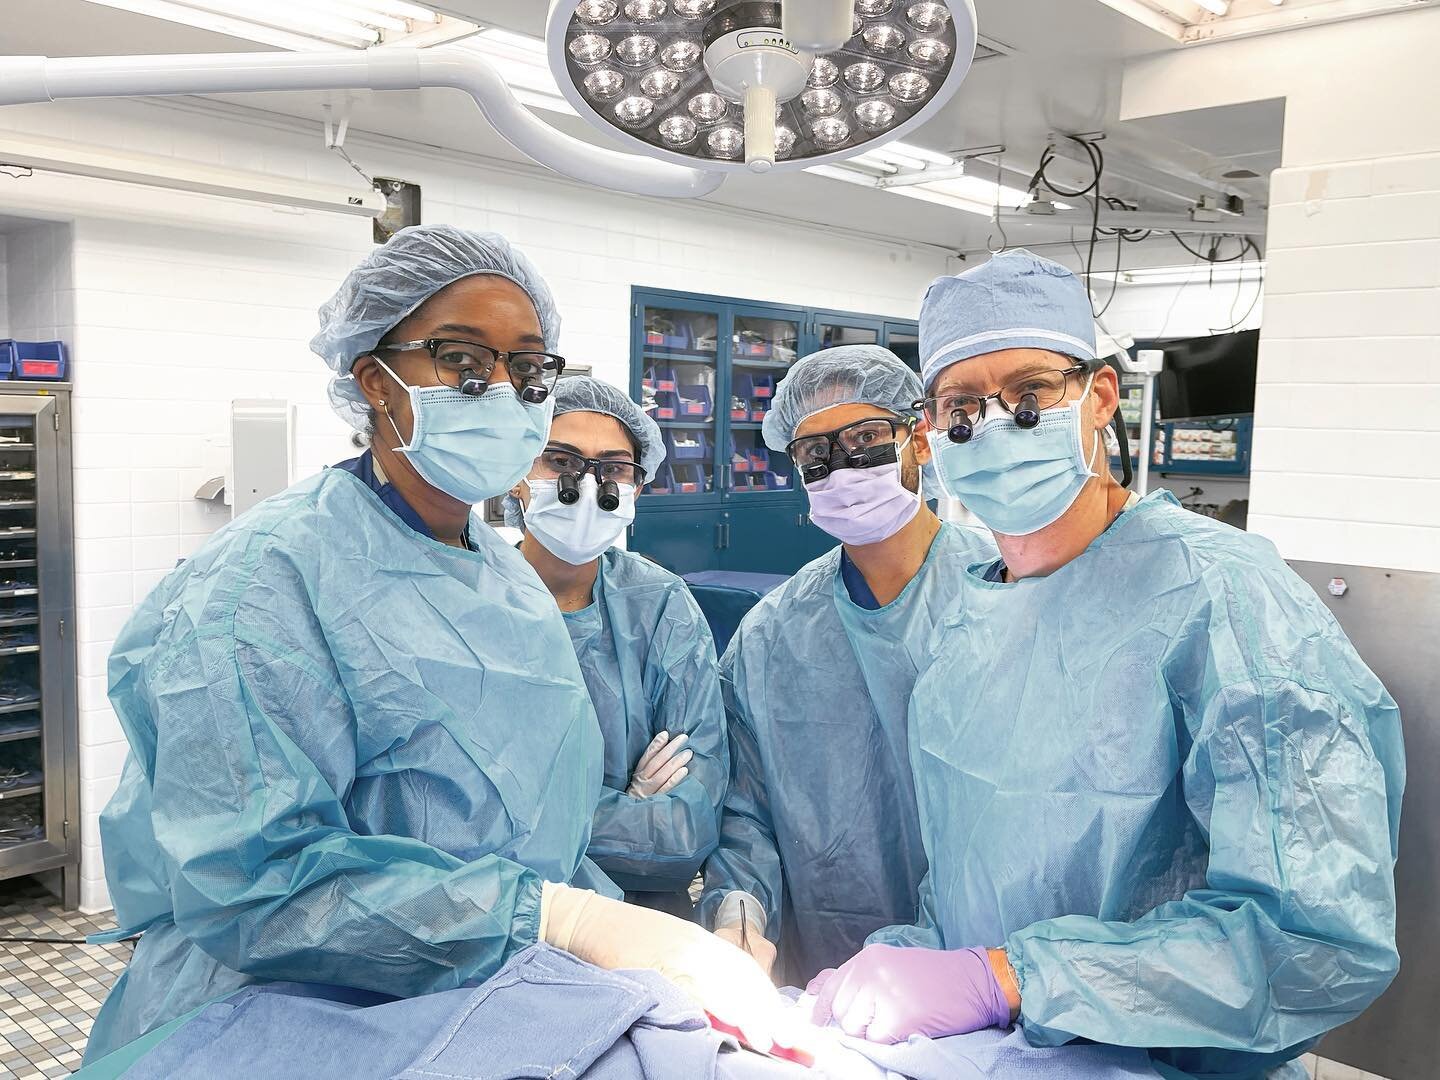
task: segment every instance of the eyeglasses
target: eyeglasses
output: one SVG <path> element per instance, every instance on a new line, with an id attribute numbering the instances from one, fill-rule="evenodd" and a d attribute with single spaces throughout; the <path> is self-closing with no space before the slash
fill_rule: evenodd
<path id="1" fill-rule="evenodd" d="M 898 461 L 897 441 L 901 432 L 909 434 L 912 421 L 892 418 L 872 418 L 853 423 L 834 431 L 796 438 L 787 445 L 787 452 L 801 473 L 804 483 L 821 481 L 837 468 L 868 468 Z"/>
<path id="2" fill-rule="evenodd" d="M 480 343 L 461 340 L 432 338 L 379 347 L 372 351 L 396 353 L 424 349 L 432 358 L 436 377 L 440 384 L 458 389 L 466 395 L 477 396 L 488 389 L 497 366 L 503 363 L 509 380 L 524 401 L 535 405 L 545 401 L 565 368 L 567 362 L 558 355 L 535 351 L 502 352 Z"/>
<path id="3" fill-rule="evenodd" d="M 609 482 L 632 485 L 638 488 L 644 485 L 645 473 L 641 465 L 631 460 L 621 459 L 597 459 L 587 458 L 571 451 L 548 446 L 537 459 L 534 471 L 537 478 L 550 479 L 569 477 L 578 481 L 586 472 L 592 472 L 600 485 Z"/>
<path id="4" fill-rule="evenodd" d="M 1069 378 L 1092 373 L 1099 365 L 1095 362 L 1085 362 L 1066 369 L 1049 370 L 1027 374 L 1002 387 L 999 391 L 988 395 L 978 395 L 942 388 L 939 393 L 916 402 L 913 407 L 922 412 L 931 426 L 938 429 L 970 428 L 972 435 L 975 422 L 984 417 L 987 403 L 993 401 L 1014 417 L 1019 427 L 1033 427 L 1039 423 L 1039 413 L 1056 406 L 1065 400 Z M 968 441 L 968 435 L 955 441 Z"/>

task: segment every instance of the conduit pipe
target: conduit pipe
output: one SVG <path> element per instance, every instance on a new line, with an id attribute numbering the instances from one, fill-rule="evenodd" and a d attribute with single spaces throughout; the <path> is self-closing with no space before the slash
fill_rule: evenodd
<path id="1" fill-rule="evenodd" d="M 261 92 L 354 90 L 410 90 L 433 87 L 455 88 L 467 93 L 497 132 L 536 163 L 579 182 L 639 195 L 692 199 L 715 191 L 723 183 L 723 175 L 590 145 L 549 126 L 517 101 L 498 72 L 482 56 L 454 47 L 439 46 L 423 49 L 388 48 L 349 52 L 206 54 L 78 58 L 0 57 L 0 106 L 71 99 Z"/>

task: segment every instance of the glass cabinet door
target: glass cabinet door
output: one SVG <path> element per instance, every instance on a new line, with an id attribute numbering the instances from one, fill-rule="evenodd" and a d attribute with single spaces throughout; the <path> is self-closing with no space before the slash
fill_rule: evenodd
<path id="1" fill-rule="evenodd" d="M 659 496 L 700 496 L 716 493 L 718 374 L 720 370 L 722 319 L 718 309 L 706 310 L 696 307 L 647 304 L 642 308 L 639 346 L 642 404 L 663 430 L 667 454 L 666 463 L 648 483 L 646 492 Z"/>
<path id="2" fill-rule="evenodd" d="M 42 798 L 46 769 L 46 749 L 42 735 L 42 684 L 40 660 L 40 566 L 37 539 L 37 436 L 35 415 L 0 413 L 0 853 L 46 839 L 46 815 Z"/>
<path id="3" fill-rule="evenodd" d="M 920 339 L 918 333 L 918 328 L 915 324 L 891 323 L 886 325 L 885 346 L 916 373 L 920 373 Z"/>
<path id="4" fill-rule="evenodd" d="M 730 348 L 729 389 L 722 477 L 723 489 L 729 497 L 752 499 L 765 492 L 793 493 L 795 489 L 789 456 L 767 449 L 762 434 L 762 423 L 772 407 L 777 387 L 800 355 L 801 317 L 778 315 L 773 311 L 739 308 L 734 313 Z"/>

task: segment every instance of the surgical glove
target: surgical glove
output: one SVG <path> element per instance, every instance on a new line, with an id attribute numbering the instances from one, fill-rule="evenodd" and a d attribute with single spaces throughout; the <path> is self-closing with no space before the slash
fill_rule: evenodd
<path id="1" fill-rule="evenodd" d="M 944 950 L 871 944 L 841 967 L 819 973 L 806 990 L 817 997 L 812 1010 L 812 1023 L 823 1026 L 834 1020 L 847 1035 L 880 1043 L 899 1043 L 916 1034 L 934 1038 L 967 1033 L 990 1027 L 1007 1027 L 1013 1011 L 985 949 Z"/>
<path id="2" fill-rule="evenodd" d="M 651 969 L 668 978 L 719 1021 L 740 1031 L 746 1044 L 765 1049 L 777 1041 L 786 1046 L 783 1015 L 786 1004 L 753 959 L 700 927 L 664 913 L 618 902 L 582 889 L 546 882 L 543 886 L 540 936 L 544 941 L 598 967 L 609 969 Z"/>
<path id="3" fill-rule="evenodd" d="M 767 975 L 771 974 L 777 953 L 775 946 L 765 937 L 766 916 L 763 905 L 748 893 L 736 890 L 726 895 L 716 913 L 714 931 L 717 936 L 739 948 L 751 956 Z"/>
<path id="4" fill-rule="evenodd" d="M 649 744 L 636 766 L 626 793 L 636 798 L 646 798 L 665 794 L 683 781 L 688 774 L 687 766 L 694 753 L 684 748 L 689 736 L 683 733 L 673 738 L 663 730 Z"/>

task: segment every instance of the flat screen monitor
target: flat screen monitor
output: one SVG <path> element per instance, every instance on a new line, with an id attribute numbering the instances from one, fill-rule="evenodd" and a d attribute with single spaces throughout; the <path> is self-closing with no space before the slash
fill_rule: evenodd
<path id="1" fill-rule="evenodd" d="M 1156 382 L 1161 419 L 1172 420 L 1254 413 L 1259 331 L 1251 331 L 1196 338 L 1139 342 L 1136 347 L 1164 350 L 1164 367 Z"/>

